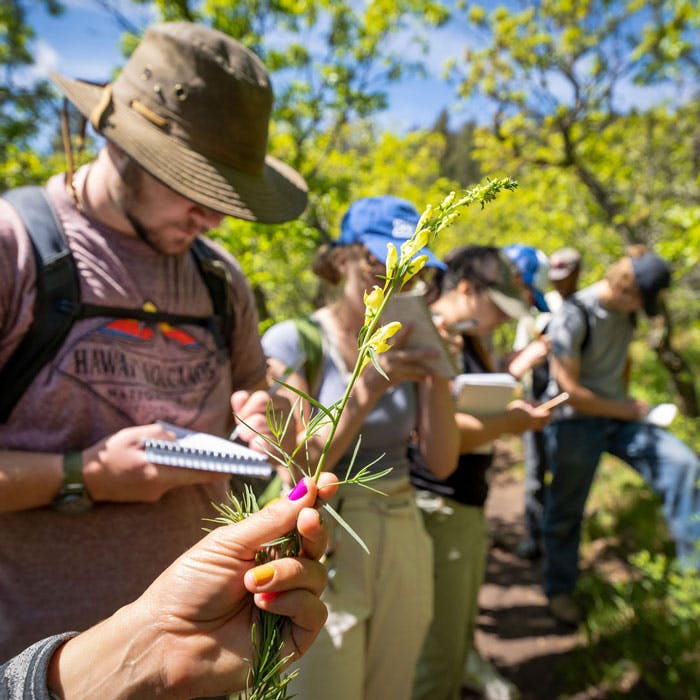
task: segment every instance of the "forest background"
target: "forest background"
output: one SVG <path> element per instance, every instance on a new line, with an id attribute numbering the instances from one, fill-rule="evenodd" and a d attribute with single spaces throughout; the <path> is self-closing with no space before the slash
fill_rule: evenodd
<path id="1" fill-rule="evenodd" d="M 301 171 L 310 186 L 310 205 L 300 220 L 272 228 L 227 218 L 213 235 L 238 257 L 255 290 L 263 330 L 273 322 L 308 311 L 318 302 L 320 291 L 309 265 L 318 246 L 336 237 L 342 212 L 358 196 L 389 193 L 411 199 L 419 209 L 487 176 L 513 176 L 520 188 L 481 211 L 467 210 L 437 244 L 438 254 L 467 243 L 504 245 L 520 241 L 548 252 L 567 244 L 578 248 L 584 255 L 583 284 L 596 280 L 630 243 L 646 243 L 669 261 L 675 271 L 663 321 L 652 325 L 640 317 L 639 339 L 633 347 L 632 393 L 653 403 L 674 400 L 683 413 L 671 428 L 699 450 L 697 377 L 700 359 L 700 9 L 697 0 L 553 0 L 468 3 L 458 0 L 155 0 L 82 0 L 83 5 L 94 5 L 123 30 L 122 50 L 128 56 L 145 26 L 134 26 L 124 7 L 147 7 L 150 19 L 204 21 L 236 37 L 260 55 L 271 72 L 276 94 L 269 150 Z M 612 468 L 598 478 L 610 481 L 601 494 L 623 494 L 599 503 L 586 535 L 594 539 L 602 518 L 606 531 L 625 526 L 629 534 L 622 552 L 633 565 L 622 580 L 591 577 L 583 580 L 600 611 L 586 627 L 596 659 L 580 668 L 591 676 L 616 673 L 632 664 L 651 697 L 696 697 L 691 688 L 700 688 L 700 585 L 672 570 L 661 518 L 633 505 L 651 501 L 638 482 Z M 58 16 L 68 4 L 57 0 L 0 0 L 0 190 L 45 179 L 66 166 L 60 136 L 59 99 L 46 80 L 27 81 L 26 76 L 36 59 L 36 37 L 29 11 L 39 5 Z M 453 102 L 428 128 L 409 130 L 387 124 L 390 89 L 426 75 L 428 50 L 445 32 L 464 37 L 464 46 L 446 61 L 441 77 L 453 92 Z M 635 88 L 655 96 L 643 106 L 631 107 Z M 100 143 L 89 135 L 80 159 L 88 159 Z M 496 340 L 505 349 L 512 338 L 507 332 Z M 78 116 L 72 115 L 72 132 L 78 133 Z M 426 92 L 425 112 L 435 108 Z"/>
<path id="2" fill-rule="evenodd" d="M 335 238 L 346 205 L 359 196 L 390 192 L 413 201 L 419 209 L 453 189 L 469 186 L 484 176 L 510 175 L 520 181 L 520 189 L 483 212 L 467 212 L 438 243 L 438 253 L 468 242 L 502 245 L 520 241 L 549 251 L 570 244 L 584 252 L 584 283 L 594 280 L 632 243 L 645 243 L 669 260 L 675 271 L 666 322 L 647 330 L 663 370 L 642 359 L 645 391 L 674 397 L 687 417 L 699 416 L 694 367 L 698 367 L 700 219 L 700 92 L 700 10 L 697 2 L 678 0 L 546 0 L 498 5 L 434 0 L 292 0 L 92 1 L 124 29 L 123 50 L 128 56 L 144 27 L 132 26 L 124 7 L 147 6 L 153 20 L 205 21 L 241 40 L 262 57 L 272 74 L 277 94 L 269 149 L 301 171 L 310 186 L 310 205 L 302 218 L 284 226 L 257 226 L 227 218 L 215 235 L 238 257 L 254 287 L 263 325 L 312 309 L 320 293 L 309 263 L 320 244 Z M 0 9 L 0 190 L 28 182 L 40 182 L 63 167 L 56 96 L 44 79 L 29 84 L 18 77 L 33 63 L 33 30 L 27 19 L 29 4 L 23 0 L 1 0 Z M 464 33 L 464 48 L 445 63 L 443 78 L 454 90 L 454 105 L 462 105 L 463 123 L 453 125 L 455 110 L 436 115 L 432 128 L 395 132 L 378 122 L 388 105 L 388 89 L 427 73 L 423 56 L 448 28 L 452 37 Z M 635 87 L 653 89 L 658 96 L 648 108 L 629 109 L 629 98 Z M 60 14 L 66 4 L 57 0 L 41 0 L 48 13 Z M 681 422 L 679 429 L 689 437 L 692 431 Z M 86 158 L 96 146 L 88 139 Z"/>

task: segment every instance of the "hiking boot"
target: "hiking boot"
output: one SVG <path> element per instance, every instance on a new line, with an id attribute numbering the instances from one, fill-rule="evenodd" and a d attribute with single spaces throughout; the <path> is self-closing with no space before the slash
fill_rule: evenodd
<path id="1" fill-rule="evenodd" d="M 501 675 L 489 661 L 480 656 L 476 650 L 472 649 L 468 655 L 463 674 L 462 687 L 478 694 L 485 700 L 520 700 L 521 696 L 520 692 L 514 684 Z"/>
<path id="2" fill-rule="evenodd" d="M 533 538 L 526 538 L 519 542 L 514 551 L 516 556 L 522 559 L 531 560 L 535 560 L 540 558 L 542 554 L 542 549 L 537 539 Z"/>
<path id="3" fill-rule="evenodd" d="M 549 599 L 548 608 L 551 615 L 558 621 L 569 626 L 577 627 L 582 622 L 585 616 L 584 612 L 571 594 L 567 593 L 563 593 L 554 596 Z"/>

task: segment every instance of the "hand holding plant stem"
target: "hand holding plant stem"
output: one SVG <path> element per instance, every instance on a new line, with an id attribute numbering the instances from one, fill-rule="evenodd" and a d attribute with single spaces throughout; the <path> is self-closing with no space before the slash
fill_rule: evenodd
<path id="1" fill-rule="evenodd" d="M 391 296 L 401 291 L 405 284 L 424 267 L 428 257 L 416 255 L 422 248 L 433 243 L 441 230 L 450 225 L 464 207 L 477 203 L 483 207 L 503 190 L 514 190 L 518 184 L 510 178 L 490 179 L 458 195 L 453 191 L 435 208 L 428 205 L 422 215 L 412 236 L 405 241 L 398 252 L 393 244 L 389 244 L 383 287 L 376 286 L 364 294 L 365 312 L 364 322 L 358 338 L 358 357 L 343 396 L 328 408 L 307 394 L 287 384 L 280 382 L 318 410 L 305 427 L 304 436 L 291 455 L 285 453 L 280 446 L 290 423 L 291 415 L 285 421 L 268 412 L 268 421 L 275 439 L 273 447 L 282 456 L 270 455 L 289 469 L 300 469 L 294 458 L 323 426 L 330 425 L 313 477 L 316 484 L 324 468 L 327 454 L 356 381 L 369 362 L 373 364 L 377 372 L 388 380 L 378 361 L 378 355 L 390 348 L 389 340 L 402 326 L 396 321 L 380 326 L 381 316 Z M 247 700 L 282 700 L 287 697 L 287 686 L 293 675 L 282 678 L 282 670 L 291 659 L 281 657 L 286 631 L 286 619 L 260 610 L 259 620 L 252 630 L 256 658 L 252 660 L 249 688 L 243 697 Z M 241 500 L 231 495 L 231 505 L 216 506 L 221 516 L 214 521 L 226 524 L 239 521 L 259 509 L 252 491 L 246 488 Z M 258 553 L 259 564 L 281 556 L 297 556 L 300 547 L 298 533 L 292 532 L 285 537 L 270 543 Z M 368 483 L 387 474 L 390 469 L 375 473 L 369 472 L 372 464 L 364 466 L 353 478 L 349 477 L 359 446 L 359 439 L 346 477 L 340 484 L 352 483 L 374 490 Z M 323 508 L 367 551 L 363 542 L 327 503 Z"/>

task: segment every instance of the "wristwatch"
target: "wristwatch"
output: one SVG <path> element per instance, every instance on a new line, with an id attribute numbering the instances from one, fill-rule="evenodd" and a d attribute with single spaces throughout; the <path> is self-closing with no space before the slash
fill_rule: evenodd
<path id="1" fill-rule="evenodd" d="M 82 452 L 76 451 L 64 453 L 63 462 L 63 483 L 59 492 L 52 502 L 53 509 L 59 512 L 70 514 L 82 513 L 90 509 L 94 504 L 86 490 L 83 478 L 83 469 Z"/>

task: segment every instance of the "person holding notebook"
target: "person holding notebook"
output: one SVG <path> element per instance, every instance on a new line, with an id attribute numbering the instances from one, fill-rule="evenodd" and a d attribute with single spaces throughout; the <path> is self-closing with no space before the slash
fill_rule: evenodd
<path id="1" fill-rule="evenodd" d="M 548 331 L 552 344 L 550 395 L 563 390 L 570 394 L 570 402 L 556 410 L 554 421 L 545 429 L 548 461 L 552 475 L 544 516 L 544 587 L 552 616 L 566 625 L 577 626 L 586 615 L 576 595 L 579 547 L 586 503 L 602 454 L 607 451 L 636 471 L 659 498 L 680 565 L 687 570 L 696 572 L 700 567 L 700 465 L 696 452 L 672 433 L 646 420 L 650 407 L 645 401 L 632 397 L 629 392 L 629 351 L 640 311 L 652 318 L 663 314 L 663 295 L 671 284 L 671 270 L 666 261 L 644 246 L 636 245 L 608 267 L 603 278 L 575 294 L 576 304 L 566 303 L 553 315 Z"/>
<path id="2" fill-rule="evenodd" d="M 549 419 L 549 411 L 516 399 L 504 409 L 489 415 L 455 413 L 460 439 L 458 467 L 449 477 L 443 479 L 426 469 L 419 454 L 413 453 L 411 477 L 426 528 L 433 542 L 434 560 L 434 614 L 417 668 L 412 700 L 458 700 L 465 679 L 487 698 L 515 700 L 518 691 L 474 652 L 473 637 L 478 611 L 478 595 L 483 579 L 486 559 L 487 535 L 484 507 L 488 492 L 487 471 L 493 459 L 492 441 L 501 435 L 542 428 Z M 436 282 L 439 296 L 430 307 L 446 331 L 465 321 L 474 321 L 472 328 L 461 335 L 461 356 L 464 373 L 494 372 L 494 366 L 481 341 L 501 325 L 528 313 L 516 282 L 517 270 L 497 247 L 471 245 L 454 249 L 445 258 L 446 270 L 437 273 Z"/>
<path id="3" fill-rule="evenodd" d="M 301 662 L 299 678 L 292 682 L 292 691 L 305 700 L 404 700 L 410 695 L 415 665 L 431 617 L 432 583 L 430 544 L 414 500 L 408 473 L 407 445 L 414 431 L 418 436 L 418 450 L 438 477 L 446 477 L 456 465 L 458 440 L 448 379 L 432 373 L 428 366 L 436 351 L 419 347 L 405 347 L 412 327 L 405 327 L 394 338 L 393 347 L 378 357 L 389 382 L 370 363 L 360 375 L 327 455 L 326 467 L 342 478 L 370 464 L 376 473 L 390 467 L 392 472 L 370 484 L 384 494 L 355 486 L 344 486 L 333 506 L 369 547 L 369 555 L 340 526 L 331 526 L 331 541 L 327 561 L 331 580 L 322 597 L 329 610 L 329 618 L 315 645 Z M 397 247 L 414 233 L 420 215 L 411 202 L 392 196 L 376 196 L 356 200 L 343 216 L 339 241 L 319 250 L 313 268 L 319 277 L 333 285 L 335 297 L 311 316 L 321 330 L 322 360 L 319 378 L 311 382 L 304 370 L 291 376 L 288 382 L 328 406 L 341 398 L 357 356 L 357 338 L 364 321 L 364 292 L 381 283 L 386 269 L 387 243 Z M 294 364 L 304 351 L 297 325 L 291 319 L 271 327 L 262 339 L 273 373 Z M 308 467 L 315 464 L 326 435 L 323 430 L 308 446 Z M 427 248 L 417 254 L 427 256 L 430 270 L 443 265 Z M 311 415 L 311 406 L 302 402 L 304 421 Z M 299 418 L 295 432 L 303 431 L 303 420 Z M 361 437 L 355 462 L 352 453 Z M 296 395 L 290 392 L 287 397 L 294 402 Z"/>
<path id="4" fill-rule="evenodd" d="M 229 36 L 204 25 L 171 21 L 149 28 L 114 82 L 104 86 L 53 74 L 53 81 L 106 141 L 94 160 L 76 171 L 51 177 L 44 191 L 55 213 L 77 268 L 81 305 L 71 307 L 78 314 L 89 304 L 97 314 L 76 319 L 54 357 L 40 369 L 0 428 L 0 661 L 42 637 L 65 629 L 86 629 L 140 594 L 163 569 L 202 536 L 202 522 L 227 495 L 227 474 L 156 465 L 145 460 L 142 440 L 169 436 L 157 419 L 224 437 L 231 433 L 235 413 L 249 424 L 238 435 L 246 445 L 263 447 L 253 428 L 267 433 L 268 384 L 253 293 L 236 259 L 204 235 L 228 216 L 273 224 L 298 217 L 307 202 L 306 184 L 296 172 L 266 154 L 268 124 L 273 96 L 266 70 L 256 55 Z M 12 360 L 33 320 L 43 281 L 23 218 L 5 199 L 0 200 L 0 369 Z M 213 313 L 222 298 L 228 302 L 222 315 Z M 216 277 L 218 294 L 206 283 Z M 277 407 L 290 406 L 276 395 Z"/>

